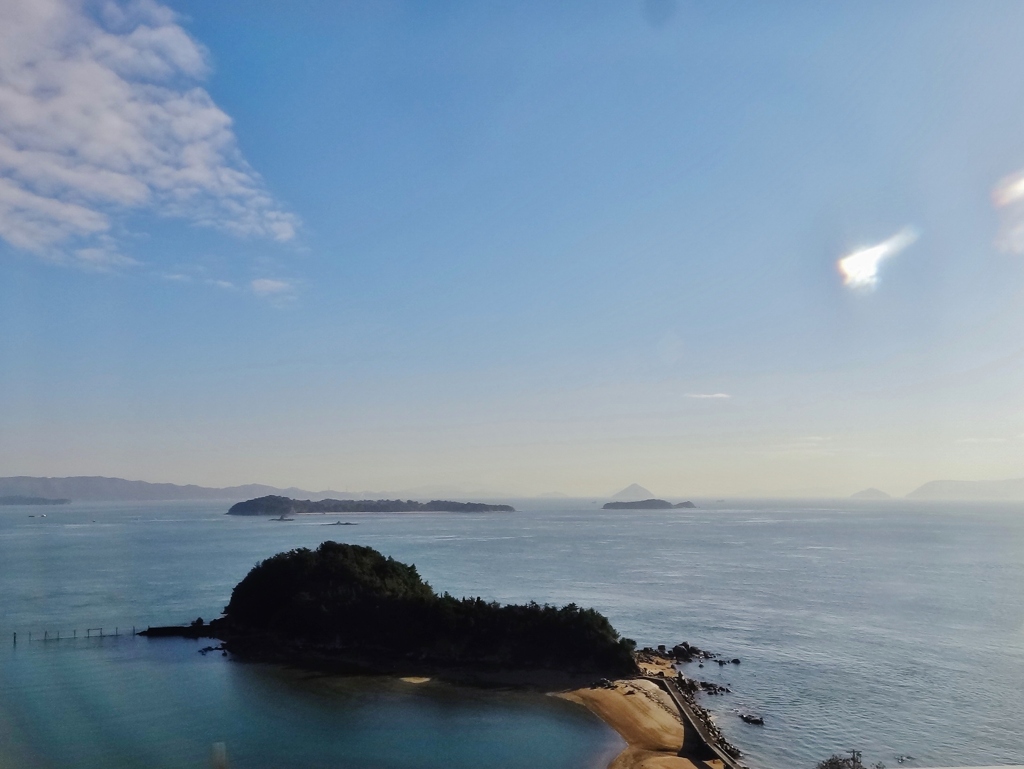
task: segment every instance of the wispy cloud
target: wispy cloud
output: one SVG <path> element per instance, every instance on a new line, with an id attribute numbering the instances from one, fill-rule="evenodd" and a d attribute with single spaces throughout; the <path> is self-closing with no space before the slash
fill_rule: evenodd
<path id="1" fill-rule="evenodd" d="M 137 265 L 137 261 L 118 252 L 112 245 L 105 244 L 83 248 L 73 251 L 73 263 L 81 268 L 103 272 L 106 272 Z"/>
<path id="2" fill-rule="evenodd" d="M 770 451 L 789 453 L 816 454 L 829 456 L 834 455 L 841 450 L 832 436 L 813 436 L 797 436 L 786 441 L 774 444 L 769 447 Z"/>
<path id="3" fill-rule="evenodd" d="M 730 399 L 732 395 L 725 393 L 718 392 L 720 393 L 694 393 L 686 394 L 686 397 L 696 399 Z"/>
<path id="4" fill-rule="evenodd" d="M 272 279 L 256 279 L 250 282 L 251 291 L 258 296 L 265 297 L 279 297 L 292 294 L 295 289 L 295 285 L 288 281 Z"/>
<path id="5" fill-rule="evenodd" d="M 254 295 L 276 307 L 284 307 L 293 303 L 297 296 L 297 285 L 292 281 L 280 279 L 259 278 L 251 281 L 247 286 L 248 290 Z"/>
<path id="6" fill-rule="evenodd" d="M 885 259 L 896 255 L 917 240 L 918 234 L 914 228 L 906 227 L 886 240 L 876 245 L 859 249 L 838 260 L 837 265 L 845 285 L 855 288 L 872 288 L 878 283 L 878 271 L 880 263 Z"/>
<path id="7" fill-rule="evenodd" d="M 117 267 L 132 261 L 97 242 L 110 234 L 118 217 L 131 209 L 149 211 L 246 236 L 262 236 L 285 242 L 293 237 L 298 221 L 274 200 L 259 177 L 240 154 L 229 118 L 198 84 L 207 72 L 206 51 L 178 24 L 174 12 L 152 0 L 96 5 L 69 0 L 6 0 L 0 4 L 0 237 L 16 248 L 54 258 Z M 85 8 L 99 8 L 94 16 Z"/>

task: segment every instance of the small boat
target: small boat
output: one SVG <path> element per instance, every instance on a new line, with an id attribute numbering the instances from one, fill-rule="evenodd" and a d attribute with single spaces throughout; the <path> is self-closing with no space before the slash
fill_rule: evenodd
<path id="1" fill-rule="evenodd" d="M 272 518 L 271 520 L 276 521 L 291 521 L 295 520 L 293 518 L 289 518 L 282 514 L 282 515 L 276 518 Z"/>

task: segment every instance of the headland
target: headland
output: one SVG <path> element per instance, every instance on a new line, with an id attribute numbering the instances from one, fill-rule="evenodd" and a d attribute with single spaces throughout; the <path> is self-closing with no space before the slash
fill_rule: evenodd
<path id="1" fill-rule="evenodd" d="M 315 551 L 303 548 L 276 555 L 256 565 L 234 589 L 223 616 L 207 623 L 200 618 L 186 626 L 152 627 L 140 634 L 151 637 L 216 638 L 223 643 L 200 650 L 204 653 L 223 650 L 243 660 L 278 663 L 324 673 L 395 676 L 413 684 L 435 679 L 463 685 L 526 688 L 559 696 L 586 707 L 620 733 L 629 746 L 611 763 L 611 769 L 739 769 L 739 751 L 727 743 L 693 696 L 702 686 L 678 673 L 673 664 L 715 656 L 687 644 L 636 651 L 634 641 L 621 637 L 601 613 L 572 604 L 562 607 L 535 604 L 509 605 L 436 593 L 414 569 L 367 547 L 325 541 Z"/>

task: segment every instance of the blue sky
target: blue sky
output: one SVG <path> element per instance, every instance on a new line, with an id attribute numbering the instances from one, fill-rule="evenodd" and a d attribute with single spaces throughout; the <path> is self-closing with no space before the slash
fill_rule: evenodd
<path id="1" fill-rule="evenodd" d="M 0 17 L 0 475 L 94 474 L 217 485 L 255 481 L 352 490 L 458 488 L 468 492 L 605 494 L 636 480 L 659 494 L 847 494 L 869 485 L 901 494 L 931 479 L 1023 476 L 1024 184 L 1024 58 L 1018 39 L 1024 12 L 1019 4 L 646 2 L 592 3 L 79 3 L 68 0 L 3 0 Z M 837 260 L 912 231 L 878 266 L 872 286 L 845 285 Z"/>

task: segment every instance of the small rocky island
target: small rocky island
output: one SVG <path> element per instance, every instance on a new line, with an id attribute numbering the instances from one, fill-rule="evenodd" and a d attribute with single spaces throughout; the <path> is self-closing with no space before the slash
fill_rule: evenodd
<path id="1" fill-rule="evenodd" d="M 665 500 L 659 499 L 647 499 L 638 501 L 625 501 L 609 502 L 603 505 L 603 509 L 612 510 L 627 509 L 650 510 L 693 508 L 697 506 L 690 501 L 685 501 L 677 504 L 673 504 Z"/>
<path id="2" fill-rule="evenodd" d="M 269 495 L 234 504 L 226 514 L 233 515 L 262 516 L 284 516 L 298 514 L 316 514 L 370 512 L 374 513 L 391 512 L 460 512 L 467 513 L 490 512 L 516 512 L 511 505 L 445 501 L 436 500 L 425 503 L 408 500 L 348 500 L 326 499 L 317 501 L 292 499 L 284 496 Z"/>
<path id="3" fill-rule="evenodd" d="M 0 496 L 0 506 L 45 506 L 69 504 L 72 500 L 29 496 L 13 495 L 15 496 Z"/>
<path id="4" fill-rule="evenodd" d="M 234 589 L 223 617 L 206 623 L 199 619 L 188 626 L 150 628 L 141 635 L 216 638 L 224 642 L 223 648 L 242 658 L 286 663 L 335 672 L 429 676 L 474 683 L 496 683 L 544 686 L 635 675 L 634 641 L 621 637 L 601 613 L 571 604 L 563 607 L 535 604 L 503 605 L 478 598 L 456 598 L 447 593 L 438 595 L 420 576 L 415 567 L 386 557 L 372 548 L 327 541 L 314 550 L 303 548 L 279 554 L 257 564 Z"/>

